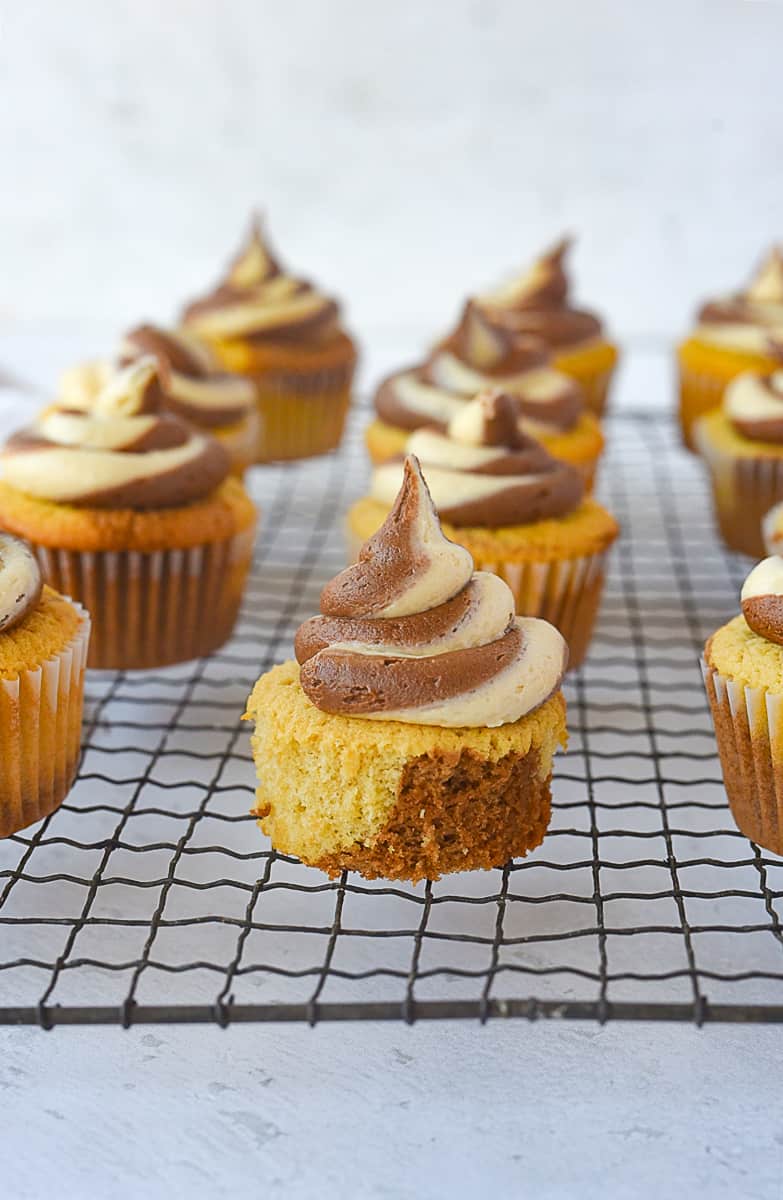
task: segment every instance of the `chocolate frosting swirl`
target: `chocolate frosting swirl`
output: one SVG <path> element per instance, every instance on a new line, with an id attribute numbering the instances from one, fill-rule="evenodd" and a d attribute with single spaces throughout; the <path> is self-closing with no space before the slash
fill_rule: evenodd
<path id="1" fill-rule="evenodd" d="M 755 633 L 776 644 L 783 645 L 783 558 L 774 554 L 757 564 L 747 577 L 741 591 L 741 606 L 746 622 Z"/>
<path id="2" fill-rule="evenodd" d="M 184 505 L 208 495 L 226 478 L 230 461 L 223 447 L 211 437 L 200 433 L 175 415 L 162 411 L 164 404 L 157 361 L 146 356 L 117 373 L 98 396 L 89 412 L 53 406 L 42 413 L 33 425 L 11 436 L 2 451 L 3 474 L 8 483 L 24 493 L 51 501 L 100 508 L 153 509 Z"/>
<path id="3" fill-rule="evenodd" d="M 33 610 L 40 600 L 43 584 L 40 568 L 32 552 L 25 543 L 7 533 L 0 532 L 0 634 L 8 631 L 19 623 Z"/>
<path id="4" fill-rule="evenodd" d="M 544 340 L 549 347 L 562 347 L 600 337 L 602 332 L 602 324 L 596 314 L 570 306 L 568 298 L 570 289 L 564 261 L 572 243 L 571 238 L 563 238 L 526 270 L 505 284 L 477 296 L 477 302 L 492 324 L 519 334 L 534 335 Z"/>
<path id="5" fill-rule="evenodd" d="M 420 459 L 427 476 L 430 492 L 440 517 L 454 526 L 479 526 L 498 527 L 528 523 L 572 512 L 582 500 L 585 485 L 578 469 L 551 457 L 545 449 L 521 430 L 517 398 L 496 390 L 481 393 L 452 418 L 445 436 L 436 428 L 422 428 L 409 437 L 406 450 Z M 400 461 L 390 461 L 374 469 L 371 491 L 374 498 L 388 505 L 398 489 L 400 478 Z"/>
<path id="6" fill-rule="evenodd" d="M 183 315 L 185 325 L 207 339 L 243 338 L 253 342 L 273 341 L 319 343 L 333 339 L 339 331 L 339 311 L 337 303 L 308 282 L 285 274 L 265 241 L 259 218 L 255 216 L 245 243 L 229 266 L 225 277 L 211 293 L 187 306 Z"/>
<path id="7" fill-rule="evenodd" d="M 414 430 L 424 425 L 434 425 L 442 429 L 461 411 L 465 401 L 484 388 L 497 387 L 516 396 L 523 427 L 533 434 L 563 432 L 575 427 L 583 410 L 583 399 L 579 384 L 549 364 L 547 347 L 540 339 L 516 335 L 490 324 L 485 314 L 472 302 L 467 303 L 456 331 L 436 347 L 423 365 L 398 372 L 382 382 L 375 396 L 376 411 L 384 421 L 399 428 Z"/>
<path id="8" fill-rule="evenodd" d="M 773 344 L 770 351 L 781 358 L 781 367 L 770 373 L 747 371 L 738 376 L 729 384 L 724 395 L 723 406 L 724 412 L 734 428 L 740 435 L 756 441 L 783 444 L 783 356 L 779 344 Z"/>
<path id="9" fill-rule="evenodd" d="M 696 336 L 705 341 L 738 349 L 765 354 L 771 353 L 771 344 L 783 339 L 783 247 L 773 246 L 761 262 L 745 290 L 708 301 L 699 309 Z"/>
<path id="10" fill-rule="evenodd" d="M 384 526 L 363 546 L 358 561 L 325 586 L 321 598 L 321 615 L 301 625 L 294 642 L 302 687 L 314 705 L 331 714 L 449 727 L 496 726 L 515 721 L 541 704 L 558 688 L 567 664 L 567 648 L 561 635 L 548 623 L 535 618 L 515 618 L 513 595 L 500 577 L 474 571 L 470 553 L 445 538 L 417 460 L 412 454 L 405 460 L 402 486 Z"/>

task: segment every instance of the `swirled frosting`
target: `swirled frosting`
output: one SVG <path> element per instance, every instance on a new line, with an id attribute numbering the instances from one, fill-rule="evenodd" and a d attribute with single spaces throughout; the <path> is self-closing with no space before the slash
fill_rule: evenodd
<path id="1" fill-rule="evenodd" d="M 37 604 L 40 598 L 43 586 L 41 572 L 36 559 L 26 544 L 13 536 L 0 531 L 0 633 L 4 633 L 20 623 Z"/>
<path id="2" fill-rule="evenodd" d="M 777 555 L 773 555 L 758 563 L 747 576 L 741 591 L 741 609 L 747 623 L 754 632 L 768 640 L 783 646 L 783 558 Z"/>
<path id="3" fill-rule="evenodd" d="M 523 524 L 572 512 L 582 500 L 584 485 L 579 470 L 550 456 L 544 448 L 520 429 L 517 398 L 498 391 L 487 391 L 468 403 L 452 418 L 445 434 L 434 428 L 422 428 L 409 436 L 406 451 L 417 456 L 425 471 L 432 499 L 441 518 L 454 526 L 502 526 Z M 393 460 L 374 469 L 370 494 L 382 504 L 391 504 L 400 486 L 401 462 Z"/>
<path id="4" fill-rule="evenodd" d="M 340 715 L 453 727 L 480 726 L 492 727 L 512 722 L 539 706 L 558 689 L 567 664 L 567 646 L 557 629 L 537 618 L 515 618 L 513 597 L 507 584 L 496 576 L 474 571 L 470 553 L 445 538 L 417 460 L 412 454 L 405 460 L 402 486 L 385 524 L 362 548 L 358 561 L 325 586 L 321 596 L 321 614 L 300 626 L 295 643 L 302 687 L 312 702 L 324 711 Z"/>
<path id="5" fill-rule="evenodd" d="M 783 247 L 775 245 L 763 259 L 745 290 L 706 302 L 699 311 L 695 336 L 701 340 L 715 345 L 762 354 L 770 353 L 770 342 L 783 341 Z"/>
<path id="6" fill-rule="evenodd" d="M 783 363 L 780 368 L 770 373 L 747 371 L 738 376 L 729 384 L 724 395 L 723 410 L 736 431 L 744 437 L 759 441 L 779 444 L 783 443 Z M 775 346 L 775 353 L 780 355 L 780 348 Z"/>
<path id="7" fill-rule="evenodd" d="M 466 400 L 485 388 L 496 387 L 517 397 L 522 426 L 532 434 L 560 432 L 573 428 L 583 409 L 582 393 L 577 383 L 548 364 L 548 349 L 540 339 L 515 335 L 504 329 L 492 326 L 483 312 L 473 302 L 467 302 L 457 329 L 436 347 L 423 365 L 398 372 L 383 381 L 375 396 L 376 411 L 384 421 L 399 428 L 414 430 L 424 425 L 435 425 L 443 429 L 462 409 Z"/>
<path id="8" fill-rule="evenodd" d="M 156 359 L 145 356 L 114 375 L 87 412 L 53 406 L 43 412 L 33 425 L 11 436 L 2 453 L 3 476 L 10 485 L 27 494 L 50 501 L 102 508 L 150 509 L 183 505 L 207 495 L 227 477 L 230 462 L 222 445 L 165 410 Z"/>
<path id="9" fill-rule="evenodd" d="M 572 243 L 570 238 L 564 238 L 542 256 L 529 268 L 504 284 L 478 295 L 476 302 L 493 324 L 520 334 L 534 335 L 544 340 L 549 347 L 563 347 L 599 337 L 602 332 L 602 323 L 594 313 L 572 307 L 569 303 L 569 282 L 565 267 L 565 259 Z"/>
<path id="10" fill-rule="evenodd" d="M 211 293 L 187 306 L 183 315 L 184 323 L 197 334 L 208 339 L 240 338 L 255 341 L 284 341 L 321 342 L 331 340 L 338 331 L 339 310 L 337 303 L 310 283 L 284 273 L 265 240 L 259 220 L 254 217 L 248 237 L 229 267 L 225 277 Z"/>

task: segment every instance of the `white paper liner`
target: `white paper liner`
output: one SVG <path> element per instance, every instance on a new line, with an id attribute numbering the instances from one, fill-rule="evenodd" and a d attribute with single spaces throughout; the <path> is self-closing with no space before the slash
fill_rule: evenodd
<path id="1" fill-rule="evenodd" d="M 6 836 L 42 818 L 61 803 L 70 787 L 77 768 L 80 750 L 83 689 L 91 627 L 90 616 L 80 604 L 66 597 L 80 615 L 80 624 L 72 640 L 55 656 L 12 680 L 0 680 L 0 707 L 4 722 L 3 737 L 4 759 L 0 773 L 0 836 Z"/>

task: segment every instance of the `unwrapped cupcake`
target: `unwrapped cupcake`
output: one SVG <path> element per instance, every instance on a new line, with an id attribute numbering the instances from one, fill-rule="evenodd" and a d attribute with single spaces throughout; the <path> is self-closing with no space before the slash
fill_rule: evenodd
<path id="1" fill-rule="evenodd" d="M 678 347 L 679 383 L 679 415 L 684 441 L 689 448 L 694 448 L 694 424 L 704 414 L 719 406 L 727 386 L 737 375 L 749 371 L 765 374 L 775 368 L 774 342 L 783 342 L 783 248 L 775 246 L 761 263 L 745 290 L 708 301 L 699 310 L 695 331 Z"/>
<path id="2" fill-rule="evenodd" d="M 723 539 L 730 548 L 758 558 L 765 550 L 763 525 L 767 512 L 783 498 L 783 348 L 777 346 L 777 360 L 770 371 L 750 371 L 736 377 L 726 389 L 721 407 L 699 419 L 694 426 L 694 443 L 709 472 L 717 522 Z"/>
<path id="3" fill-rule="evenodd" d="M 84 679 L 90 630 L 90 617 L 80 605 L 43 586 L 39 565 L 27 545 L 0 531 L 0 837 L 6 837 L 47 816 L 62 803 L 73 781 L 79 762 Z"/>
<path id="4" fill-rule="evenodd" d="M 221 444 L 165 410 L 156 360 L 145 357 L 113 376 L 87 412 L 51 407 L 29 427 L 11 436 L 0 454 L 0 525 L 27 540 L 33 547 L 48 583 L 87 606 L 94 621 L 89 666 L 122 669 L 157 667 L 211 653 L 229 637 L 234 626 L 252 556 L 257 513 L 240 481 L 229 474 L 229 458 Z"/>
<path id="5" fill-rule="evenodd" d="M 766 849 L 783 855 L 783 558 L 774 555 L 760 562 L 747 577 L 741 591 L 741 613 L 713 634 L 706 644 L 703 663 L 705 683 L 713 718 L 724 781 L 732 814 L 743 834 Z"/>
<path id="6" fill-rule="evenodd" d="M 260 781 L 257 810 L 262 828 L 275 847 L 331 874 L 354 869 L 366 876 L 417 880 L 455 871 L 498 866 L 540 844 L 549 825 L 552 760 L 558 744 L 565 744 L 565 703 L 560 687 L 568 652 L 561 635 L 545 621 L 514 617 L 513 596 L 500 578 L 475 570 L 469 553 L 444 537 L 417 460 L 407 458 L 400 492 L 385 523 L 363 549 L 358 562 L 327 584 L 321 595 L 321 615 L 305 622 L 296 635 L 296 662 L 283 663 L 258 679 L 244 716 L 256 722 L 252 745 Z"/>
<path id="7" fill-rule="evenodd" d="M 579 666 L 587 653 L 601 599 L 608 551 L 619 533 L 617 522 L 599 503 L 584 494 L 584 483 L 577 469 L 554 458 L 525 432 L 518 399 L 500 391 L 488 391 L 459 406 L 444 432 L 439 425 L 419 429 L 406 439 L 405 450 L 419 458 L 447 536 L 467 548 L 479 569 L 497 574 L 511 587 L 518 614 L 542 617 L 556 625 L 569 643 L 571 667 Z M 374 468 L 370 494 L 356 502 L 348 512 L 347 531 L 351 558 L 385 520 L 402 481 L 401 457 Z"/>
<path id="8" fill-rule="evenodd" d="M 492 324 L 475 302 L 467 302 L 456 331 L 436 346 L 424 364 L 396 372 L 381 383 L 374 398 L 377 417 L 367 428 L 365 438 L 372 461 L 377 464 L 403 452 L 410 433 L 426 425 L 444 429 L 481 388 L 499 388 L 516 396 L 524 429 L 543 443 L 552 455 L 579 468 L 589 489 L 592 485 L 604 441 L 596 416 L 586 412 L 581 387 L 551 364 L 547 347 L 539 338 L 513 332 Z"/>
<path id="9" fill-rule="evenodd" d="M 602 320 L 594 313 L 574 306 L 570 299 L 570 283 L 565 267 L 565 260 L 572 243 L 570 238 L 564 238 L 529 268 L 501 286 L 478 295 L 477 302 L 490 321 L 517 334 L 533 335 L 542 339 L 548 348 L 554 365 L 579 383 L 589 410 L 600 417 L 605 411 L 610 383 L 619 357 L 617 347 L 606 337 Z"/>
<path id="10" fill-rule="evenodd" d="M 228 453 L 232 472 L 240 476 L 256 460 L 262 434 L 261 422 L 251 381 L 222 368 L 215 354 L 204 342 L 184 331 L 174 331 L 150 324 L 143 324 L 129 331 L 121 341 L 115 361 L 95 360 L 82 363 L 62 373 L 57 400 L 61 407 L 88 410 L 118 369 L 146 356 L 153 356 L 158 364 L 160 389 L 165 410 L 173 413 L 216 438 Z"/>
<path id="11" fill-rule="evenodd" d="M 210 343 L 226 368 L 250 377 L 254 384 L 263 427 L 256 461 L 295 459 L 322 454 L 337 447 L 342 437 L 357 359 L 356 345 L 342 325 L 338 303 L 313 284 L 285 273 L 266 243 L 258 220 L 254 220 L 247 240 L 219 285 L 203 298 L 188 305 L 182 317 L 186 329 Z"/>

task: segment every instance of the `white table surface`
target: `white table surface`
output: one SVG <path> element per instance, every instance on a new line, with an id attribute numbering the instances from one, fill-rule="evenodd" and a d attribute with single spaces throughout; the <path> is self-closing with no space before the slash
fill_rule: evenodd
<path id="1" fill-rule="evenodd" d="M 334 1195 L 368 1198 L 466 1197 L 475 1194 L 546 1197 L 658 1197 L 672 1195 L 770 1199 L 783 1195 L 783 1117 L 780 1110 L 781 1031 L 774 1027 L 706 1027 L 513 1021 L 482 1027 L 464 1023 L 334 1025 L 317 1027 L 172 1027 L 73 1029 L 0 1028 L 0 1089 L 2 1096 L 0 1194 L 14 1200 L 103 1196 L 123 1198 L 284 1196 L 287 1200 Z M 59 365 L 85 346 L 68 335 L 26 333 L 5 338 L 0 363 L 45 387 Z M 624 373 L 618 404 L 665 403 L 668 363 L 661 355 L 636 353 Z M 6 393 L 0 425 L 16 419 L 23 401 Z"/>

